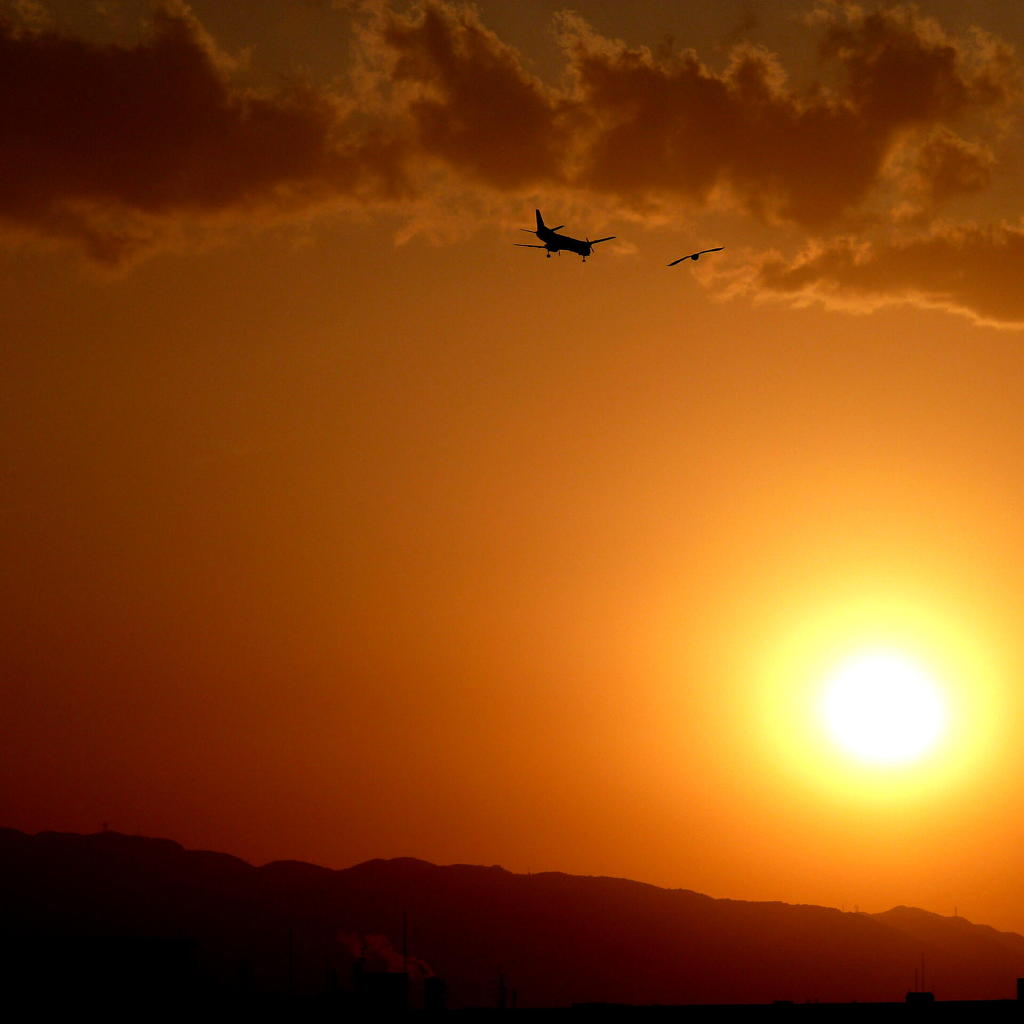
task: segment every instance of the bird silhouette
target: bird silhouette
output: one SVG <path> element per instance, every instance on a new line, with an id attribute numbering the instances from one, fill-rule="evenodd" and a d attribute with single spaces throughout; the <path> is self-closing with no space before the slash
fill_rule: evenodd
<path id="1" fill-rule="evenodd" d="M 688 259 L 690 260 L 697 261 L 701 255 L 712 252 L 722 251 L 725 247 L 718 247 L 716 248 L 706 249 L 680 258 L 671 262 L 666 266 L 671 267 Z"/>

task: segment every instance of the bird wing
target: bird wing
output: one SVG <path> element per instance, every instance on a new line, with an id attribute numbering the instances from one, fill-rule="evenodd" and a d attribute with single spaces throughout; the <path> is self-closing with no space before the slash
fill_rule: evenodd
<path id="1" fill-rule="evenodd" d="M 666 266 L 671 267 L 677 265 L 677 264 L 710 252 L 722 251 L 725 247 L 717 247 L 715 248 L 707 249 L 694 253 L 689 254 L 671 262 Z"/>

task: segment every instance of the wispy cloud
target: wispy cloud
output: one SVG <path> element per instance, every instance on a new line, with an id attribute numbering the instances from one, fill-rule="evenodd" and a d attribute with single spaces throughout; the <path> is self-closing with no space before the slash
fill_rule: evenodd
<path id="1" fill-rule="evenodd" d="M 941 226 L 922 234 L 895 237 L 875 243 L 843 236 L 824 242 L 816 242 L 792 258 L 776 252 L 751 256 L 736 270 L 708 272 L 707 283 L 724 296 L 746 295 L 796 306 L 816 305 L 857 313 L 866 313 L 888 305 L 914 305 L 966 316 L 976 323 L 1003 328 L 1024 328 L 1024 297 L 1019 286 L 1020 268 L 1024 259 L 1024 226 L 1011 224 L 989 225 L 966 224 Z"/>

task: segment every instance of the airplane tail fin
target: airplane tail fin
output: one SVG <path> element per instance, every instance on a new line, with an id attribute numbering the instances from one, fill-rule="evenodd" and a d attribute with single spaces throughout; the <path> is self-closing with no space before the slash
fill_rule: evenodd
<path id="1" fill-rule="evenodd" d="M 538 232 L 545 227 L 541 213 L 542 212 L 538 209 L 535 210 L 536 216 L 536 224 Z"/>

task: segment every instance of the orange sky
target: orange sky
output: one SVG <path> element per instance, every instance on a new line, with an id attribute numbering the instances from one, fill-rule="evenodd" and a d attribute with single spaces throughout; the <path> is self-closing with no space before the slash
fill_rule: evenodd
<path id="1" fill-rule="evenodd" d="M 0 100 L 0 184 L 4 718 L 0 823 L 26 829 L 141 831 L 262 861 L 291 856 L 340 867 L 375 855 L 619 875 L 726 896 L 881 909 L 901 902 L 1024 931 L 1020 717 L 1024 390 L 1019 55 L 1024 13 L 1019 4 L 933 2 L 866 13 L 848 5 L 580 3 L 560 17 L 561 3 L 320 4 L 265 0 L 233 15 L 222 5 L 4 3 L 0 55 L 12 83 Z M 921 648 L 989 718 L 962 760 L 939 750 L 909 785 L 871 773 L 844 786 L 788 728 L 799 662 L 786 657 L 820 622 L 826 648 L 880 635 Z M 537 205 L 572 235 L 618 235 L 587 262 L 512 248 Z M 726 251 L 668 271 L 668 260 L 712 244 Z"/>

